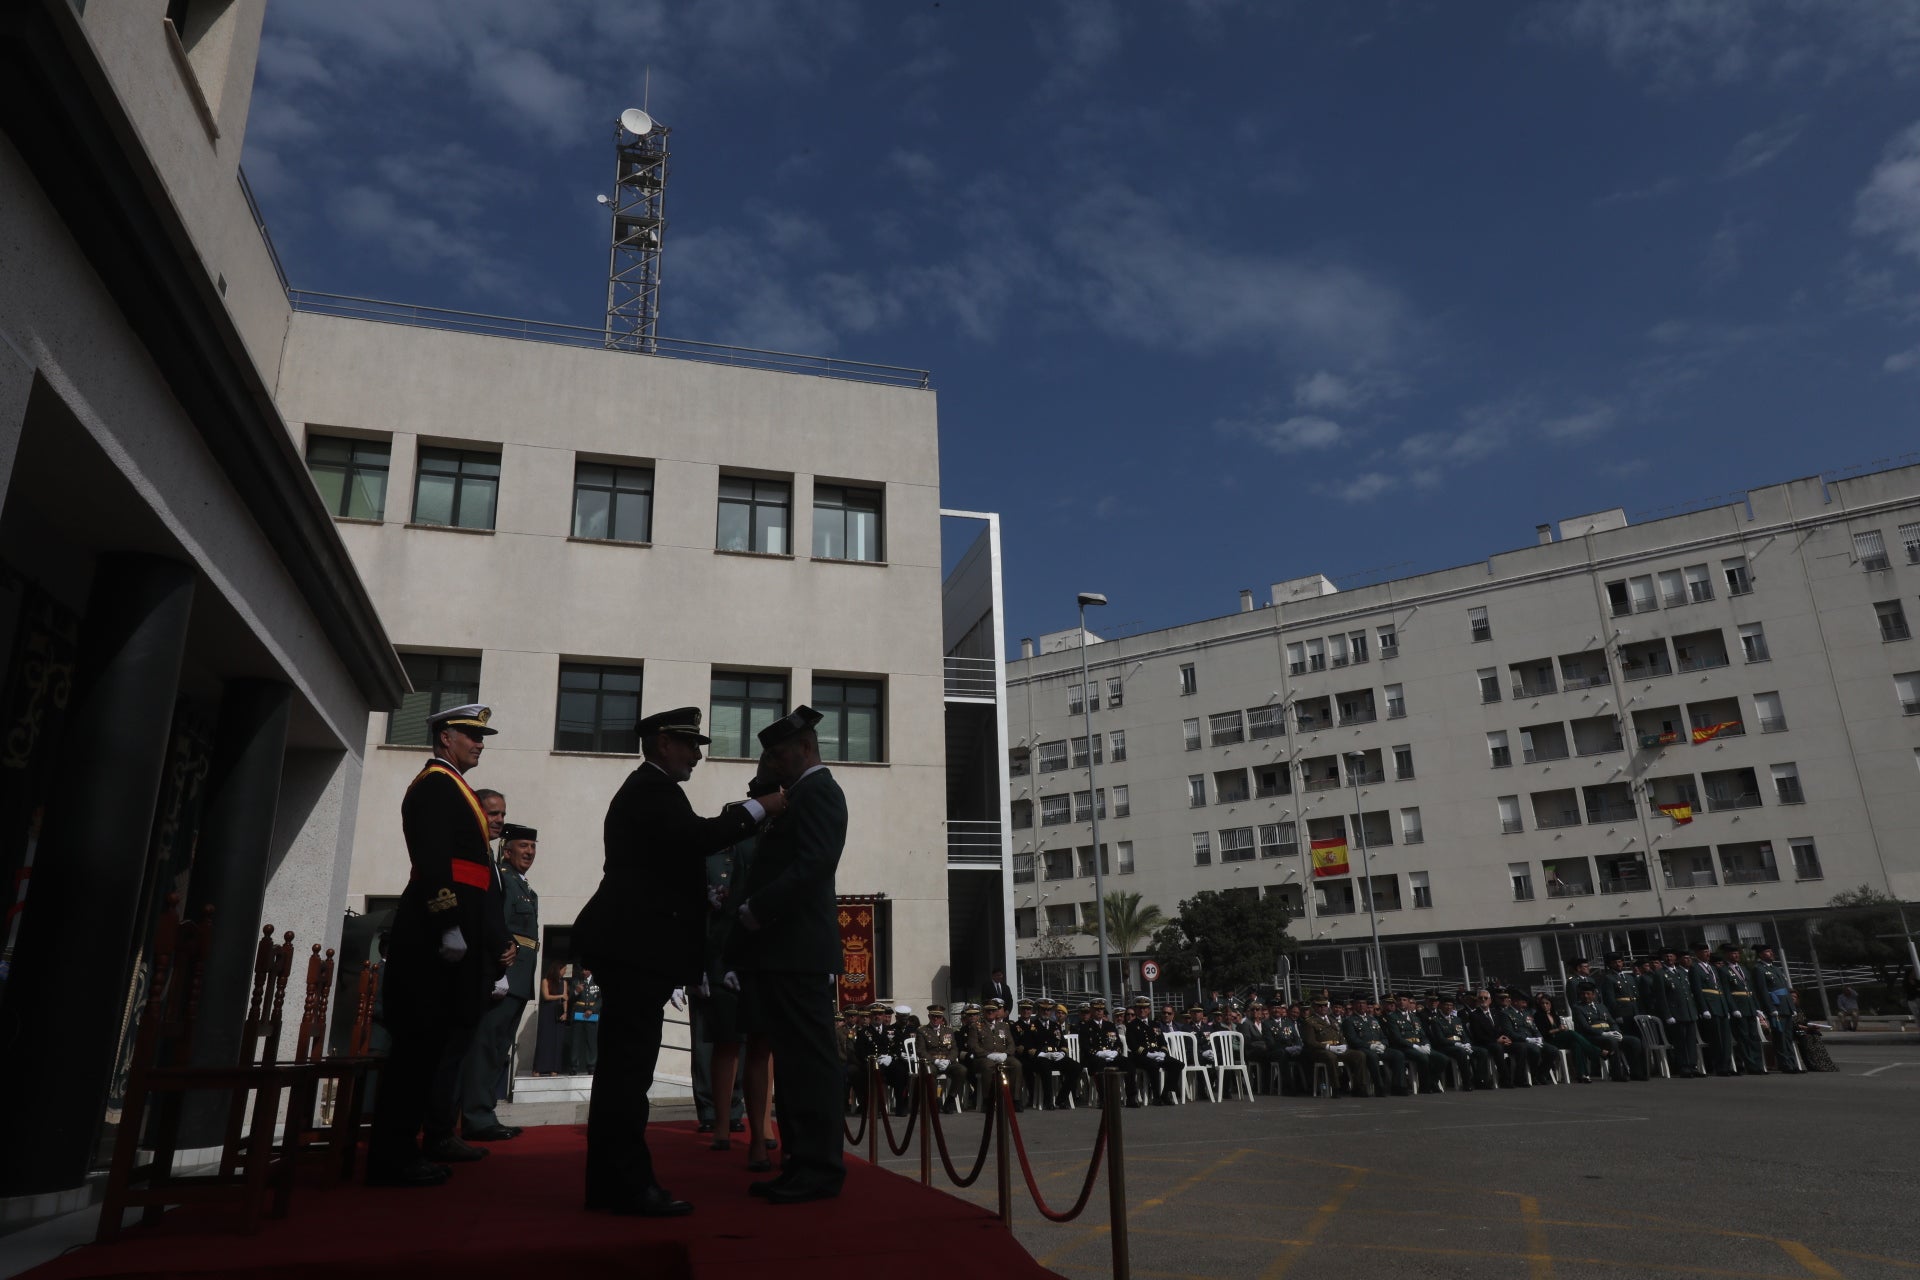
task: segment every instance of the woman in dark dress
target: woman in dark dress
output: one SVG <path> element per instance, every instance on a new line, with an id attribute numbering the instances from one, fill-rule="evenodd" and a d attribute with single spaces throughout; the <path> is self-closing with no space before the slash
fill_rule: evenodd
<path id="1" fill-rule="evenodd" d="M 1569 1019 L 1559 1015 L 1552 996 L 1544 992 L 1534 997 L 1532 1019 L 1546 1045 L 1568 1053 L 1573 1082 L 1591 1083 L 1594 1075 L 1601 1070 L 1602 1059 L 1598 1049 L 1572 1029 Z"/>
<path id="2" fill-rule="evenodd" d="M 553 1076 L 561 1074 L 563 1067 L 563 1050 L 566 1028 L 565 1022 L 567 981 L 562 974 L 562 962 L 556 961 L 548 965 L 543 979 L 537 1018 L 537 1037 L 533 1071 L 536 1076 Z"/>
<path id="3" fill-rule="evenodd" d="M 751 836 L 709 860 L 709 920 L 704 961 L 707 990 L 706 1015 L 701 1019 L 702 1038 L 713 1046 L 710 1083 L 717 1113 L 731 1099 L 736 1070 L 744 1070 L 745 1117 L 748 1129 L 748 1171 L 769 1172 L 772 1166 L 767 1154 L 778 1146 L 771 1136 L 771 1059 L 765 1044 L 749 1045 L 740 1013 L 737 989 L 728 986 L 721 958 L 736 915 L 727 903 L 728 886 L 740 880 L 751 860 L 755 839 Z M 748 785 L 748 798 L 755 798 L 780 789 L 763 768 Z M 731 1139 L 716 1125 L 716 1135 L 711 1145 L 714 1150 L 728 1150 Z"/>

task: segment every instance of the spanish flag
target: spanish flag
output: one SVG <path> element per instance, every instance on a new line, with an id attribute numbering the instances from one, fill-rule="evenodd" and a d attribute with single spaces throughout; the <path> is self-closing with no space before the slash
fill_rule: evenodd
<path id="1" fill-rule="evenodd" d="M 1709 741 L 1729 729 L 1737 727 L 1740 721 L 1726 721 L 1707 726 L 1697 727 L 1692 730 L 1692 741 L 1695 745 Z"/>
<path id="2" fill-rule="evenodd" d="M 1690 803 L 1681 802 L 1672 804 L 1658 805 L 1658 809 L 1671 818 L 1676 826 L 1687 825 L 1693 821 L 1693 807 Z"/>
<path id="3" fill-rule="evenodd" d="M 1344 836 L 1311 840 L 1311 853 L 1314 877 L 1322 877 L 1345 875 L 1349 873 L 1348 846 Z"/>

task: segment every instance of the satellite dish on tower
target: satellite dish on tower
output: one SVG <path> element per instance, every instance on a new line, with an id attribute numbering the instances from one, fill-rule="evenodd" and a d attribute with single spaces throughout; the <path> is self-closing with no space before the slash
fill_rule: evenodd
<path id="1" fill-rule="evenodd" d="M 651 132 L 654 122 L 646 112 L 637 108 L 630 108 L 623 111 L 620 116 L 621 126 L 628 132 L 636 136 L 644 136 Z"/>

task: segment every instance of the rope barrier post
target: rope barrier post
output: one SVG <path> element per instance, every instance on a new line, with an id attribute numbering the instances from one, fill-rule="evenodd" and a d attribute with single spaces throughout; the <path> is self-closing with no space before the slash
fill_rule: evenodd
<path id="1" fill-rule="evenodd" d="M 1003 1064 L 996 1068 L 997 1080 L 995 1087 L 993 1124 L 997 1148 L 997 1186 L 999 1215 L 1004 1227 L 1012 1228 L 1010 1109 L 1009 1103 L 1010 1091 Z"/>
<path id="2" fill-rule="evenodd" d="M 867 1113 L 867 1162 L 871 1165 L 878 1166 L 879 1125 L 876 1121 L 878 1109 L 887 1106 L 880 1069 L 877 1060 L 870 1060 L 867 1093 L 868 1104 Z"/>
<path id="3" fill-rule="evenodd" d="M 930 1065 L 924 1065 L 918 1081 L 921 1128 L 919 1146 L 919 1165 L 920 1181 L 923 1186 L 930 1186 L 932 1179 L 932 1153 L 930 1145 L 929 1131 L 934 1123 L 933 1110 L 936 1105 L 936 1077 L 932 1074 Z"/>
<path id="4" fill-rule="evenodd" d="M 1120 1072 L 1109 1067 L 1102 1085 L 1103 1122 L 1107 1131 L 1107 1175 L 1110 1203 L 1110 1234 L 1114 1280 L 1130 1280 L 1130 1261 L 1123 1143 Z"/>

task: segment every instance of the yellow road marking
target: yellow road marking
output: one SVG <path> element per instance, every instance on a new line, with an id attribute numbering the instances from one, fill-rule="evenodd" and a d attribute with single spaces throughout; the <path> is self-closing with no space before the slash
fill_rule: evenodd
<path id="1" fill-rule="evenodd" d="M 1776 1241 L 1783 1251 L 1811 1275 L 1826 1280 L 1841 1280 L 1842 1273 L 1819 1257 L 1806 1245 L 1798 1241 L 1780 1239 Z"/>
<path id="2" fill-rule="evenodd" d="M 1521 1219 L 1525 1227 L 1529 1255 L 1529 1273 L 1532 1280 L 1551 1280 L 1553 1272 L 1544 1226 L 1541 1218 L 1539 1201 L 1534 1196 L 1518 1196 Z"/>
<path id="3" fill-rule="evenodd" d="M 1920 1270 L 1920 1263 L 1905 1261 L 1885 1256 L 1831 1247 L 1828 1251 L 1841 1256 L 1909 1270 Z"/>
<path id="4" fill-rule="evenodd" d="M 1214 1173 L 1230 1167 L 1251 1152 L 1246 1148 L 1239 1148 L 1229 1153 L 1206 1168 L 1188 1177 L 1163 1194 L 1152 1197 L 1128 1209 L 1129 1228 L 1135 1215 L 1150 1209 L 1156 1208 L 1206 1182 Z M 1036 1260 L 1040 1266 L 1045 1267 L 1091 1242 L 1109 1235 L 1111 1230 L 1110 1223 L 1100 1223 L 1084 1230 L 1078 1236 Z"/>
<path id="5" fill-rule="evenodd" d="M 1340 1211 L 1348 1197 L 1361 1185 L 1369 1170 L 1349 1165 L 1349 1175 L 1308 1221 L 1301 1233 L 1301 1240 L 1286 1253 L 1276 1258 L 1262 1274 L 1262 1280 L 1280 1280 L 1302 1256 Z"/>

